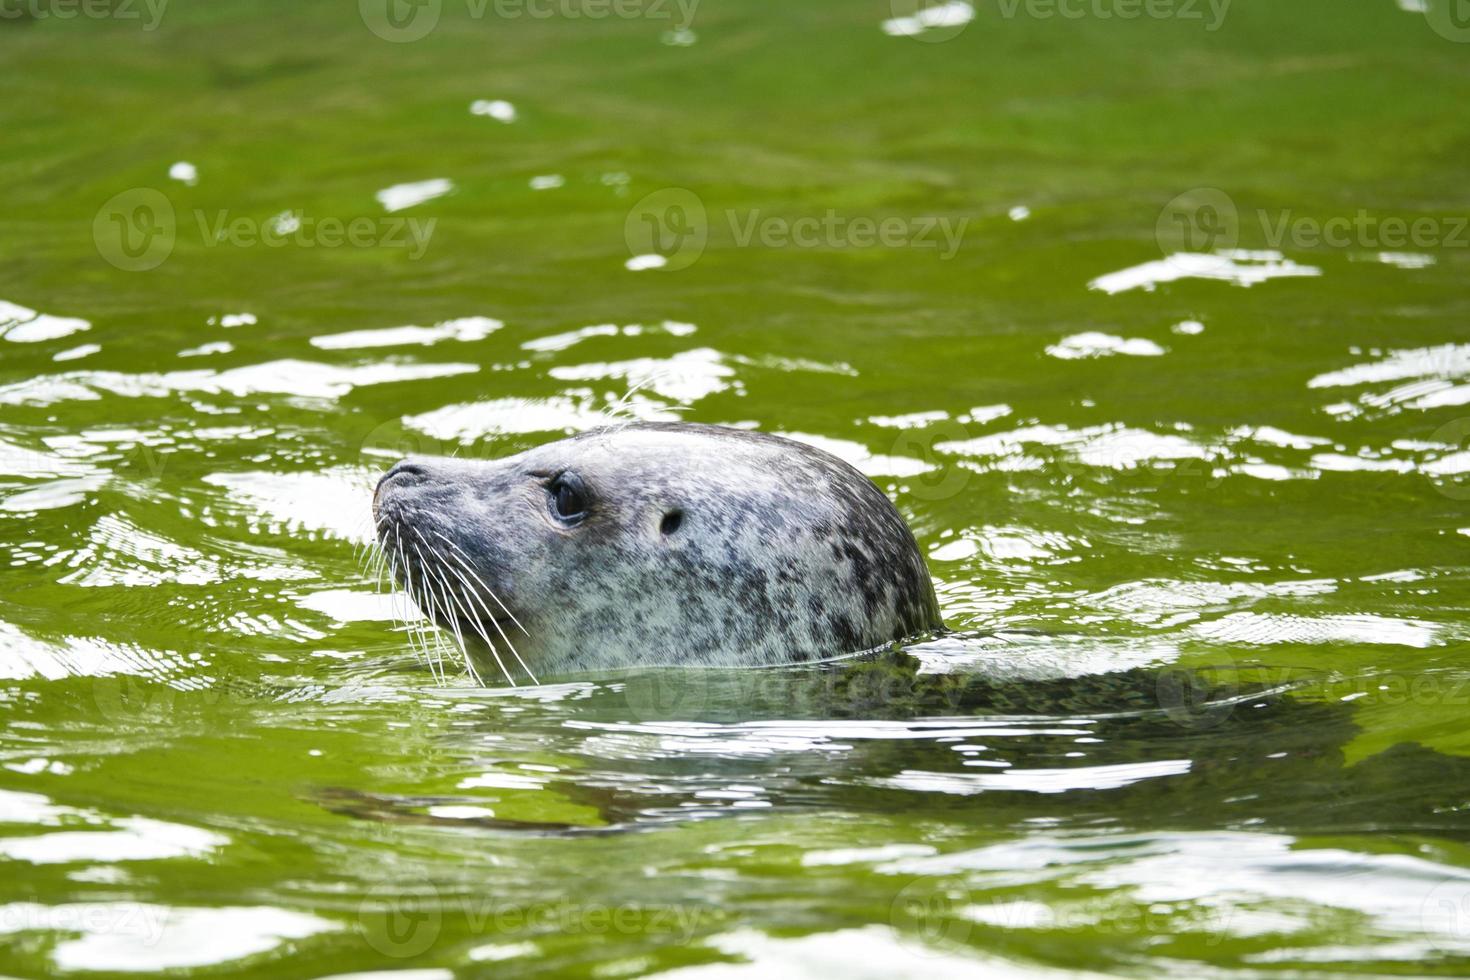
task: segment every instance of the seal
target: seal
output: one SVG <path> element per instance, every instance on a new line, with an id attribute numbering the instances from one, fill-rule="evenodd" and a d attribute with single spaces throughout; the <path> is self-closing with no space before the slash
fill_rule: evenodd
<path id="1" fill-rule="evenodd" d="M 827 452 L 777 436 L 720 426 L 684 423 L 634 423 L 593 430 L 498 460 L 411 458 L 398 463 L 379 481 L 373 503 L 377 537 L 391 575 L 432 621 L 455 635 L 471 669 L 493 661 L 512 685 L 516 674 L 559 673 L 650 665 L 759 666 L 818 660 L 863 651 L 943 626 L 931 579 L 912 533 L 890 499 L 859 471 Z"/>

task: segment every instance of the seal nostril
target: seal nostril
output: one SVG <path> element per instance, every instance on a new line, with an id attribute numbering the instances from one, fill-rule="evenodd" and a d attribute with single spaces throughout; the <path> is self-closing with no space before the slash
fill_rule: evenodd
<path id="1" fill-rule="evenodd" d="M 408 461 L 401 461 L 392 467 L 380 480 L 378 484 L 378 490 L 390 480 L 399 477 L 403 478 L 405 482 L 414 482 L 427 476 L 427 469 L 420 464 Z"/>
<path id="2" fill-rule="evenodd" d="M 683 512 L 679 510 L 671 510 L 664 515 L 661 524 L 661 532 L 665 535 L 670 535 L 676 532 L 682 524 L 683 518 Z"/>

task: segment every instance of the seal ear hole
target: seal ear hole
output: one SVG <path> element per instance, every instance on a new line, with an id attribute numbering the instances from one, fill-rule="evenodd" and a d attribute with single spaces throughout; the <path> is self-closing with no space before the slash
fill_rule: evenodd
<path id="1" fill-rule="evenodd" d="M 673 534 L 681 527 L 684 515 L 681 510 L 676 509 L 665 512 L 660 527 L 661 533 L 667 536 Z"/>

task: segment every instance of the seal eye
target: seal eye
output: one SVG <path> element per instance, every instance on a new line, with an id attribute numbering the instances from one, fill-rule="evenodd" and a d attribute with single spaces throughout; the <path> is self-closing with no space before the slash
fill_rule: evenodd
<path id="1" fill-rule="evenodd" d="M 588 495 L 582 481 L 573 474 L 568 473 L 557 477 L 548 488 L 551 498 L 553 511 L 558 518 L 569 523 L 576 523 L 586 516 Z"/>
<path id="2" fill-rule="evenodd" d="M 683 512 L 677 509 L 668 511 L 663 517 L 661 524 L 661 533 L 667 536 L 676 532 L 682 524 L 683 518 Z"/>

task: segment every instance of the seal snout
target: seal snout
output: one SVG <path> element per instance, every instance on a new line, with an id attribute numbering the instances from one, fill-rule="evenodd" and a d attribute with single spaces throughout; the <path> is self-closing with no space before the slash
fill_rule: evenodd
<path id="1" fill-rule="evenodd" d="M 378 493 L 391 480 L 395 480 L 400 483 L 412 483 L 421 482 L 428 477 L 428 468 L 422 464 L 412 460 L 403 460 L 394 465 L 378 482 L 377 487 Z"/>

